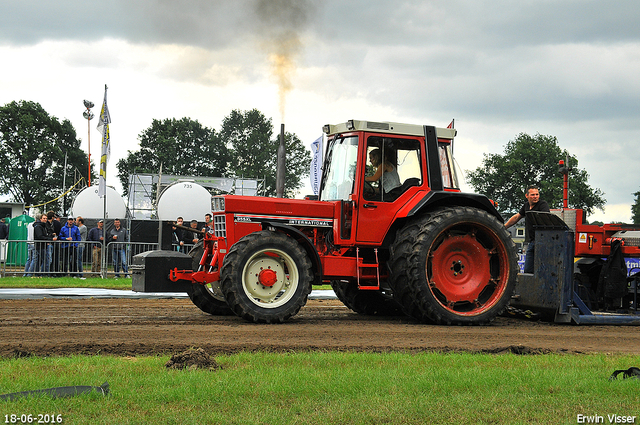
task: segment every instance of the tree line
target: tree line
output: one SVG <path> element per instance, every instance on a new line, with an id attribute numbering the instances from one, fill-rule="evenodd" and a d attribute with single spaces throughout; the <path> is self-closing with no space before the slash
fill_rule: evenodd
<path id="1" fill-rule="evenodd" d="M 598 209 L 603 210 L 606 201 L 603 193 L 600 189 L 591 187 L 588 183 L 589 175 L 586 170 L 578 168 L 578 158 L 560 147 L 555 136 L 536 134 L 532 136 L 522 132 L 506 144 L 503 154 L 484 154 L 481 166 L 467 173 L 467 181 L 477 192 L 485 195 L 498 203 L 499 209 L 506 217 L 519 211 L 525 201 L 524 194 L 527 187 L 531 185 L 538 186 L 542 198 L 553 208 L 561 208 L 563 204 L 563 176 L 559 170 L 559 160 L 568 161 L 569 170 L 568 208 L 583 209 L 588 216 Z"/>
<path id="2" fill-rule="evenodd" d="M 247 178 L 264 179 L 264 193 L 268 196 L 276 196 L 276 154 L 279 143 L 279 133 L 274 135 L 272 121 L 256 109 L 246 111 L 233 110 L 230 115 L 224 118 L 219 132 L 212 128 L 208 128 L 189 118 L 175 119 L 153 120 L 150 126 L 139 135 L 140 149 L 134 152 L 128 151 L 127 157 L 117 161 L 118 175 L 124 189 L 128 187 L 129 175 L 136 173 L 157 173 L 162 163 L 162 173 L 178 175 Z M 285 132 L 286 160 L 284 197 L 293 197 L 303 185 L 303 178 L 308 176 L 311 157 L 310 153 L 294 133 Z"/>
<path id="3" fill-rule="evenodd" d="M 163 173 L 181 175 L 264 179 L 264 191 L 267 196 L 275 196 L 276 166 L 276 154 L 279 143 L 279 133 L 274 136 L 272 120 L 254 108 L 249 111 L 233 110 L 223 121 L 219 132 L 189 118 L 156 120 L 138 135 L 139 149 L 131 152 L 117 162 L 118 176 L 126 195 L 130 173 L 157 173 L 162 163 Z M 13 202 L 24 202 L 26 206 L 39 206 L 43 209 L 61 211 L 70 205 L 63 205 L 64 198 L 56 199 L 62 194 L 66 160 L 66 189 L 81 179 L 88 181 L 89 168 L 87 155 L 80 147 L 81 142 L 68 118 L 61 120 L 47 113 L 39 103 L 24 100 L 11 102 L 0 107 L 0 188 L 0 192 Z M 287 152 L 286 160 L 285 197 L 293 197 L 303 185 L 303 177 L 308 176 L 311 156 L 296 134 L 285 132 L 285 141 Z M 92 162 L 92 180 L 97 181 Z"/>
<path id="4" fill-rule="evenodd" d="M 153 120 L 150 126 L 138 135 L 139 149 L 131 152 L 117 162 L 118 176 L 126 195 L 130 175 L 134 173 L 157 173 L 162 163 L 163 174 L 264 179 L 266 196 L 275 196 L 276 168 L 276 155 L 280 134 L 274 134 L 272 120 L 256 109 L 246 111 L 232 110 L 223 120 L 219 131 L 209 128 L 190 118 Z M 63 193 L 65 155 L 67 164 L 67 188 L 81 178 L 87 179 L 88 169 L 87 156 L 80 148 L 80 140 L 69 120 L 61 120 L 48 114 L 39 103 L 28 101 L 14 101 L 0 107 L 0 194 L 8 195 L 10 201 L 23 202 L 28 206 L 49 202 L 47 209 L 63 210 L 63 198 L 50 203 Z M 588 215 L 605 206 L 604 192 L 588 184 L 589 173 L 578 167 L 578 157 L 560 148 L 556 136 L 521 133 L 506 144 L 503 154 L 484 154 L 481 166 L 467 173 L 467 181 L 477 193 L 484 194 L 498 203 L 500 212 L 508 216 L 518 211 L 524 202 L 524 191 L 528 185 L 537 185 L 543 197 L 552 208 L 562 206 L 562 176 L 558 170 L 558 160 L 568 158 L 569 172 L 569 208 L 583 208 Z M 303 185 L 303 179 L 309 174 L 310 153 L 295 134 L 287 132 L 285 138 L 287 153 L 285 196 L 292 197 Z M 640 224 L 640 191 L 633 193 L 635 199 L 630 212 L 633 223 Z"/>

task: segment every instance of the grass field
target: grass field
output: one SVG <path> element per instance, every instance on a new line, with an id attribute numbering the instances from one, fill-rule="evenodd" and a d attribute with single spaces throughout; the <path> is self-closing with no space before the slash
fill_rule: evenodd
<path id="1" fill-rule="evenodd" d="M 83 279 L 79 279 L 71 277 L 28 277 L 18 277 L 8 276 L 0 279 L 0 288 L 85 288 L 95 288 L 112 289 L 131 290 L 132 278 L 124 278 L 116 279 L 110 278 L 104 279 L 95 277 Z"/>
<path id="2" fill-rule="evenodd" d="M 636 416 L 640 415 L 640 380 L 607 380 L 612 370 L 639 364 L 639 356 L 577 355 L 550 355 L 528 356 L 504 355 L 372 353 L 244 353 L 214 358 L 222 368 L 216 371 L 200 370 L 169 370 L 164 367 L 168 356 L 121 358 L 104 356 L 53 358 L 25 358 L 0 360 L 0 393 L 4 393 L 72 385 L 99 385 L 108 380 L 112 392 L 106 398 L 96 393 L 63 399 L 42 396 L 13 401 L 0 401 L 0 420 L 6 420 L 5 415 L 58 415 L 67 424 L 382 424 L 578 424 L 578 415 L 601 416 L 607 424 L 607 415 Z"/>
<path id="3" fill-rule="evenodd" d="M 92 277 L 84 279 L 78 279 L 71 277 L 58 277 L 54 278 L 48 277 L 33 278 L 29 277 L 18 277 L 8 276 L 0 279 L 0 288 L 44 288 L 48 289 L 53 288 L 95 288 L 110 289 L 131 290 L 132 286 L 132 278 L 118 278 L 120 279 L 109 278 L 105 279 Z M 321 290 L 331 289 L 331 285 L 323 285 L 321 286 L 314 286 L 314 289 L 323 289 Z"/>
<path id="4" fill-rule="evenodd" d="M 88 356 L 0 359 L 0 394 L 70 385 L 100 385 L 108 380 L 112 392 L 107 398 L 95 393 L 62 399 L 41 396 L 12 401 L 0 401 L 0 423 L 50 423 L 81 424 L 425 424 L 552 424 L 601 423 L 640 423 L 640 379 L 608 381 L 612 371 L 640 365 L 640 356 L 618 355 L 566 355 L 554 354 L 531 356 L 474 354 L 309 352 L 281 354 L 259 352 L 219 356 L 215 358 L 222 370 L 169 371 L 164 366 L 170 356 L 132 357 Z M 15 278 L 0 278 L 0 287 L 87 287 L 117 289 L 131 289 L 131 279 Z"/>

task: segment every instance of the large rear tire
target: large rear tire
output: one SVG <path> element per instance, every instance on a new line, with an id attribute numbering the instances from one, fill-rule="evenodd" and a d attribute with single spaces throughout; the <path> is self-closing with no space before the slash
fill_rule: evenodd
<path id="1" fill-rule="evenodd" d="M 515 246 L 504 226 L 499 220 L 485 211 L 470 207 L 448 207 L 435 210 L 409 223 L 399 232 L 391 249 L 390 267 L 391 271 L 390 285 L 396 300 L 407 314 L 425 322 L 430 321 L 439 324 L 471 325 L 488 323 L 506 308 L 515 290 L 518 268 Z"/>
<path id="2" fill-rule="evenodd" d="M 227 303 L 235 314 L 249 321 L 259 323 L 282 323 L 297 313 L 305 305 L 312 286 L 313 276 L 311 263 L 304 249 L 292 238 L 283 233 L 271 231 L 260 231 L 244 236 L 231 247 L 224 259 L 221 271 L 221 288 Z"/>
<path id="3" fill-rule="evenodd" d="M 389 292 L 366 290 L 359 290 L 356 282 L 340 280 L 333 280 L 331 285 L 338 299 L 348 308 L 359 314 L 379 316 L 392 316 L 403 315 L 402 309 L 393 299 L 393 295 Z"/>
<path id="4" fill-rule="evenodd" d="M 205 313 L 221 316 L 226 315 L 232 315 L 233 312 L 228 305 L 225 300 L 220 287 L 220 280 L 204 286 L 198 283 L 192 283 L 188 288 L 187 293 L 192 302 Z M 199 241 L 190 251 L 189 254 L 192 258 L 192 271 L 198 271 L 200 261 L 204 252 L 203 241 Z"/>

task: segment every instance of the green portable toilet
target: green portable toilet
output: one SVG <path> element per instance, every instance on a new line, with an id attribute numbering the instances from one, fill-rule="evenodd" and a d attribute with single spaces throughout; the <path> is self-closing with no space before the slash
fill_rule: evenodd
<path id="1" fill-rule="evenodd" d="M 24 266 L 26 263 L 28 252 L 27 242 L 28 236 L 28 224 L 35 221 L 35 219 L 25 214 L 12 218 L 10 224 L 7 249 L 7 265 Z"/>

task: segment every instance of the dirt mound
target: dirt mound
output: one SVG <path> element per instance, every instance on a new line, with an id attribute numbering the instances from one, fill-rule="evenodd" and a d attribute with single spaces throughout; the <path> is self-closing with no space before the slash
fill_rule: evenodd
<path id="1" fill-rule="evenodd" d="M 165 366 L 169 369 L 177 369 L 181 370 L 185 369 L 192 370 L 201 369 L 216 370 L 221 368 L 214 359 L 213 359 L 201 348 L 193 349 L 195 348 L 191 348 L 179 354 L 174 354 L 166 364 Z"/>

